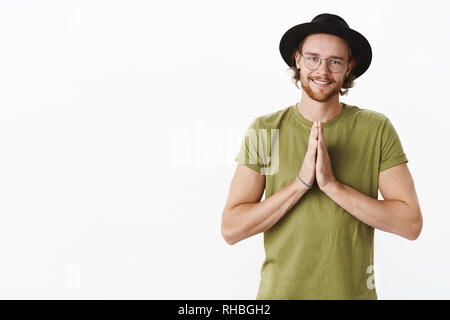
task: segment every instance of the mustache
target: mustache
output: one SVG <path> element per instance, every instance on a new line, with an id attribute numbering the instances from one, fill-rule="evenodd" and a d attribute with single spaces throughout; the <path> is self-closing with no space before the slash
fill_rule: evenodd
<path id="1" fill-rule="evenodd" d="M 310 80 L 315 80 L 323 82 L 334 82 L 334 80 L 332 79 L 327 79 L 319 78 L 309 77 Z"/>

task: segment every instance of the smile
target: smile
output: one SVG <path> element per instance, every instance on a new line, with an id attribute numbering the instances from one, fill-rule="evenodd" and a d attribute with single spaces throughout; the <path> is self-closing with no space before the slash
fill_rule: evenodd
<path id="1" fill-rule="evenodd" d="M 324 82 L 312 79 L 312 83 L 313 81 L 317 86 L 322 87 L 326 87 L 330 85 L 332 83 L 330 82 Z"/>

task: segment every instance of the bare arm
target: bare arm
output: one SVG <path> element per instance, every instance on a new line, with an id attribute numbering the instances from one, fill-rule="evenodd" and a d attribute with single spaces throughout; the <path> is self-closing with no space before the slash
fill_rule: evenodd
<path id="1" fill-rule="evenodd" d="M 264 191 L 265 181 L 265 176 L 239 163 L 231 183 L 228 199 L 222 214 L 222 234 L 226 242 L 231 245 L 249 237 L 269 229 L 285 215 L 299 200 L 308 190 L 305 186 L 300 183 L 295 177 L 291 182 L 263 201 L 259 202 Z"/>
<path id="2" fill-rule="evenodd" d="M 407 239 L 412 240 L 417 239 L 420 234 L 422 227 L 422 216 L 414 185 L 413 180 L 406 164 L 404 163 L 382 171 L 379 176 L 379 187 L 384 199 L 385 200 L 378 200 L 364 194 L 346 185 L 336 181 L 323 190 L 331 199 L 359 220 L 375 228 L 402 236 Z"/>
<path id="3" fill-rule="evenodd" d="M 231 183 L 228 198 L 222 214 L 222 222 L 221 229 L 222 235 L 226 242 L 231 245 L 258 233 L 264 232 L 269 229 L 283 217 L 301 198 L 309 189 L 304 185 L 294 176 L 292 181 L 263 201 L 260 200 L 264 192 L 265 184 L 265 176 L 239 163 Z M 310 131 L 308 146 L 299 174 L 303 181 L 309 185 L 313 185 L 315 178 L 315 164 L 317 153 L 317 141 L 318 131 L 317 124 L 315 120 Z"/>

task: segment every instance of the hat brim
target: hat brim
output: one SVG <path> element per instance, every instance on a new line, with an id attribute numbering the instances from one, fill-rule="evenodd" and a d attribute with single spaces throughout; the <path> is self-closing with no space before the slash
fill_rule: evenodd
<path id="1" fill-rule="evenodd" d="M 352 51 L 353 55 L 358 57 L 358 63 L 353 73 L 356 78 L 362 75 L 370 66 L 372 58 L 372 52 L 371 47 L 367 39 L 360 33 L 352 29 L 339 26 L 339 25 L 321 22 L 317 22 L 315 23 L 305 23 L 294 26 L 287 31 L 285 33 L 281 39 L 279 49 L 283 59 L 290 67 L 296 66 L 295 62 L 291 57 L 300 42 L 306 37 L 311 34 L 320 33 L 325 33 L 335 35 L 342 38 L 347 41 Z"/>

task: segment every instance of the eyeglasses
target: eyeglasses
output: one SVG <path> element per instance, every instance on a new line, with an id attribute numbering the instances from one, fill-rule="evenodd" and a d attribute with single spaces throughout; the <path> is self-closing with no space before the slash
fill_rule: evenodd
<path id="1" fill-rule="evenodd" d="M 335 58 L 323 59 L 313 55 L 299 53 L 305 58 L 305 63 L 306 67 L 312 71 L 317 70 L 320 66 L 322 62 L 322 60 L 325 60 L 327 64 L 328 69 L 333 73 L 337 73 L 343 71 L 348 60 L 346 60 Z"/>

